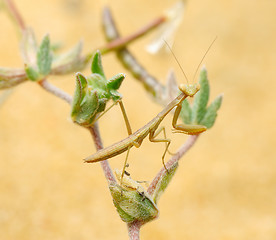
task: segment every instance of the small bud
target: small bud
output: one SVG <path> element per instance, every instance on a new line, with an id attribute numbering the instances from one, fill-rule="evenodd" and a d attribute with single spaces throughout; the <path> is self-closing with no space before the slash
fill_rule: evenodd
<path id="1" fill-rule="evenodd" d="M 76 87 L 72 105 L 71 117 L 73 121 L 83 126 L 88 127 L 93 125 L 97 115 L 105 110 L 106 105 L 107 101 L 111 99 L 114 101 L 116 101 L 121 98 L 121 94 L 117 90 L 120 86 L 125 76 L 124 74 L 118 74 L 108 80 L 105 78 L 101 62 L 101 56 L 99 50 L 93 55 L 91 70 L 92 68 L 92 74 L 86 77 L 81 74 L 82 73 L 77 73 L 76 78 Z"/>
<path id="2" fill-rule="evenodd" d="M 142 186 L 137 182 L 133 180 L 128 176 L 124 175 L 123 181 L 121 186 L 115 183 L 111 183 L 109 186 L 110 191 L 113 198 L 113 202 L 120 216 L 123 221 L 129 223 L 135 221 L 140 221 L 144 223 L 152 220 L 158 217 L 158 209 L 156 205 L 148 194 L 144 191 Z M 120 179 L 121 174 L 118 170 L 116 174 L 119 179 Z"/>
<path id="3" fill-rule="evenodd" d="M 37 81 L 40 80 L 40 75 L 36 69 L 30 66 L 26 65 L 25 66 L 25 71 L 27 76 L 29 80 L 33 81 Z"/>

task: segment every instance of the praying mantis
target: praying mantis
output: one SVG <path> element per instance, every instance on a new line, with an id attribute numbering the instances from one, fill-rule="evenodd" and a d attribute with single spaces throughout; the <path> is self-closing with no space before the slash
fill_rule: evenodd
<path id="1" fill-rule="evenodd" d="M 194 84 L 190 84 L 180 84 L 179 86 L 180 94 L 173 100 L 159 113 L 150 121 L 145 125 L 133 133 L 131 131 L 129 123 L 126 118 L 124 122 L 128 122 L 127 128 L 129 133 L 131 133 L 128 137 L 120 141 L 100 150 L 93 154 L 85 158 L 84 161 L 88 163 L 92 163 L 102 161 L 111 158 L 120 154 L 127 151 L 126 160 L 125 158 L 124 167 L 122 173 L 122 178 L 125 170 L 130 149 L 134 146 L 139 149 L 144 139 L 148 136 L 151 142 L 164 142 L 166 145 L 164 152 L 162 156 L 162 162 L 165 169 L 167 170 L 164 160 L 170 144 L 171 140 L 166 137 L 165 129 L 163 126 L 158 129 L 158 128 L 165 117 L 176 107 L 174 114 L 172 122 L 173 132 L 183 133 L 189 135 L 196 135 L 201 133 L 207 130 L 206 126 L 200 125 L 195 125 L 177 124 L 177 121 L 182 108 L 182 102 L 188 97 L 193 97 L 200 89 L 200 85 L 196 83 Z M 217 38 L 215 38 L 205 53 L 201 61 L 196 70 L 195 75 L 204 58 Z M 181 69 L 188 83 L 187 78 L 181 66 L 168 44 L 166 43 L 171 51 L 174 57 Z M 156 138 L 163 130 L 164 138 Z"/>
<path id="2" fill-rule="evenodd" d="M 166 142 L 166 147 L 162 157 L 162 162 L 165 167 L 164 159 L 169 146 L 172 140 L 165 138 L 156 138 L 162 130 L 166 136 L 164 127 L 158 128 L 161 123 L 166 116 L 172 109 L 176 107 L 172 122 L 173 130 L 174 128 L 177 132 L 181 132 L 190 135 L 195 135 L 204 132 L 207 128 L 202 125 L 193 125 L 177 124 L 177 120 L 182 108 L 182 102 L 188 97 L 192 97 L 199 91 L 200 87 L 198 84 L 180 84 L 179 89 L 182 92 L 172 101 L 155 117 L 144 126 L 124 139 L 110 146 L 105 148 L 98 151 L 92 155 L 83 160 L 88 163 L 102 161 L 120 154 L 124 152 L 129 150 L 132 146 L 140 147 L 144 139 L 149 135 L 149 140 L 152 142 Z"/>

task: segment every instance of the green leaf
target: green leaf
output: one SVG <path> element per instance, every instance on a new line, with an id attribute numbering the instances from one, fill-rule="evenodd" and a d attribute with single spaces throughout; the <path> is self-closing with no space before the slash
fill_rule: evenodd
<path id="1" fill-rule="evenodd" d="M 180 113 L 180 117 L 185 124 L 190 124 L 191 122 L 192 114 L 192 110 L 189 103 L 187 99 L 185 99 L 182 103 L 182 108 Z"/>
<path id="2" fill-rule="evenodd" d="M 74 94 L 72 104 L 71 116 L 73 117 L 80 109 L 80 104 L 83 98 L 85 93 L 84 89 L 87 85 L 87 81 L 85 77 L 80 73 L 77 73 L 76 76 L 76 85 Z"/>
<path id="3" fill-rule="evenodd" d="M 219 95 L 210 105 L 207 109 L 205 114 L 203 118 L 200 123 L 201 124 L 207 127 L 207 128 L 211 128 L 214 124 L 217 116 L 217 112 L 221 105 L 223 97 L 223 95 Z"/>
<path id="4" fill-rule="evenodd" d="M 73 107 L 71 115 L 73 121 L 83 126 L 90 126 L 95 118 L 96 114 L 98 111 L 99 105 L 98 96 L 96 91 L 91 91 L 93 92 L 86 93 L 80 105 L 79 109 L 77 108 L 74 109 Z"/>
<path id="5" fill-rule="evenodd" d="M 207 76 L 207 72 L 205 68 L 204 68 L 201 70 L 199 83 L 201 87 L 199 92 L 195 95 L 192 110 L 192 123 L 194 123 L 196 124 L 200 122 L 205 114 L 208 101 L 209 97 L 209 85 Z"/>
<path id="6" fill-rule="evenodd" d="M 107 87 L 109 90 L 113 89 L 111 90 L 116 90 L 120 88 L 118 87 L 120 87 L 123 80 L 125 79 L 126 75 L 122 73 L 120 73 L 116 75 L 111 78 L 107 81 Z"/>
<path id="7" fill-rule="evenodd" d="M 178 167 L 178 162 L 177 162 L 172 166 L 170 168 L 168 173 L 166 170 L 160 178 L 156 186 L 155 190 L 152 195 L 152 199 L 156 204 L 162 194 L 165 190 L 169 184 L 173 177 Z"/>
<path id="8" fill-rule="evenodd" d="M 45 75 L 49 74 L 51 70 L 52 58 L 51 52 L 50 49 L 50 42 L 49 35 L 46 35 L 43 39 L 41 44 L 38 50 L 37 55 L 37 64 L 39 72 L 40 73 L 45 76 Z"/>
<path id="9" fill-rule="evenodd" d="M 25 70 L 26 73 L 29 80 L 34 81 L 38 81 L 40 79 L 40 75 L 33 67 L 26 65 Z"/>
<path id="10" fill-rule="evenodd" d="M 96 73 L 100 75 L 105 78 L 104 71 L 102 65 L 101 58 L 101 54 L 99 50 L 97 50 L 92 58 L 91 71 L 92 73 Z"/>

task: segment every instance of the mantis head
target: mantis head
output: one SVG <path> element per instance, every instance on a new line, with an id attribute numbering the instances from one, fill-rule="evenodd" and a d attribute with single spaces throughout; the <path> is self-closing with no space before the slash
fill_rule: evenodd
<path id="1" fill-rule="evenodd" d="M 200 89 L 200 85 L 196 83 L 197 84 L 180 84 L 179 87 L 180 91 L 186 95 L 190 97 L 193 97 Z"/>

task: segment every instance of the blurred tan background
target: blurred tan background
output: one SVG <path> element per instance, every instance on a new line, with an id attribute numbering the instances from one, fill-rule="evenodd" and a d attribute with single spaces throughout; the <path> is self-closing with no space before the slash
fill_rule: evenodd
<path id="1" fill-rule="evenodd" d="M 271 240 L 276 239 L 276 181 L 275 126 L 275 71 L 276 49 L 275 18 L 276 2 L 271 0 L 259 1 L 241 0 L 229 1 L 204 1 L 194 0 L 187 3 L 184 19 L 176 35 L 174 50 L 187 74 L 191 77 L 198 63 L 214 37 L 219 36 L 204 62 L 208 71 L 211 88 L 211 99 L 224 92 L 224 100 L 215 125 L 211 130 L 203 134 L 195 145 L 181 161 L 180 167 L 174 180 L 159 202 L 160 218 L 142 228 L 141 239 L 230 240 Z M 99 164 L 83 164 L 82 159 L 95 151 L 91 137 L 87 131 L 71 123 L 69 116 L 70 109 L 67 104 L 44 91 L 32 82 L 17 86 L 0 110 L 0 239 L 11 240 L 55 240 L 128 239 L 126 227 L 117 214 L 110 197 L 104 177 Z M 104 37 L 101 30 L 101 10 L 104 5 L 110 6 L 122 35 L 128 35 L 159 15 L 175 2 L 167 0 L 149 0 L 132 1 L 124 0 L 102 1 L 53 0 L 43 1 L 20 0 L 16 2 L 27 24 L 32 26 L 39 40 L 48 32 L 53 42 L 62 41 L 66 50 L 82 38 L 85 44 L 84 53 L 104 44 Z M 153 102 L 129 73 L 120 90 L 124 97 L 126 108 L 134 130 L 151 120 L 162 108 Z M 161 155 L 164 145 L 149 143 L 147 139 L 140 149 L 131 150 L 129 170 L 134 179 L 151 180 L 161 166 Z M 156 77 L 164 82 L 169 69 L 174 68 L 180 82 L 185 80 L 170 54 L 149 55 L 144 49 L 152 36 L 147 36 L 133 44 L 130 48 L 138 59 Z M 0 66 L 23 67 L 19 54 L 17 33 L 6 13 L 0 11 L 1 32 L 0 45 L 1 51 Z M 106 146 L 126 136 L 125 128 L 119 109 L 114 109 L 100 121 L 100 129 Z M 112 53 L 102 58 L 107 77 L 124 71 Z M 50 81 L 72 95 L 75 83 L 73 76 L 51 77 Z M 188 136 L 169 134 L 173 140 L 172 149 L 176 150 Z M 122 168 L 124 154 L 109 161 L 113 167 Z M 171 115 L 164 122 L 169 133 L 171 128 Z M 84 73 L 89 74 L 88 67 Z"/>

